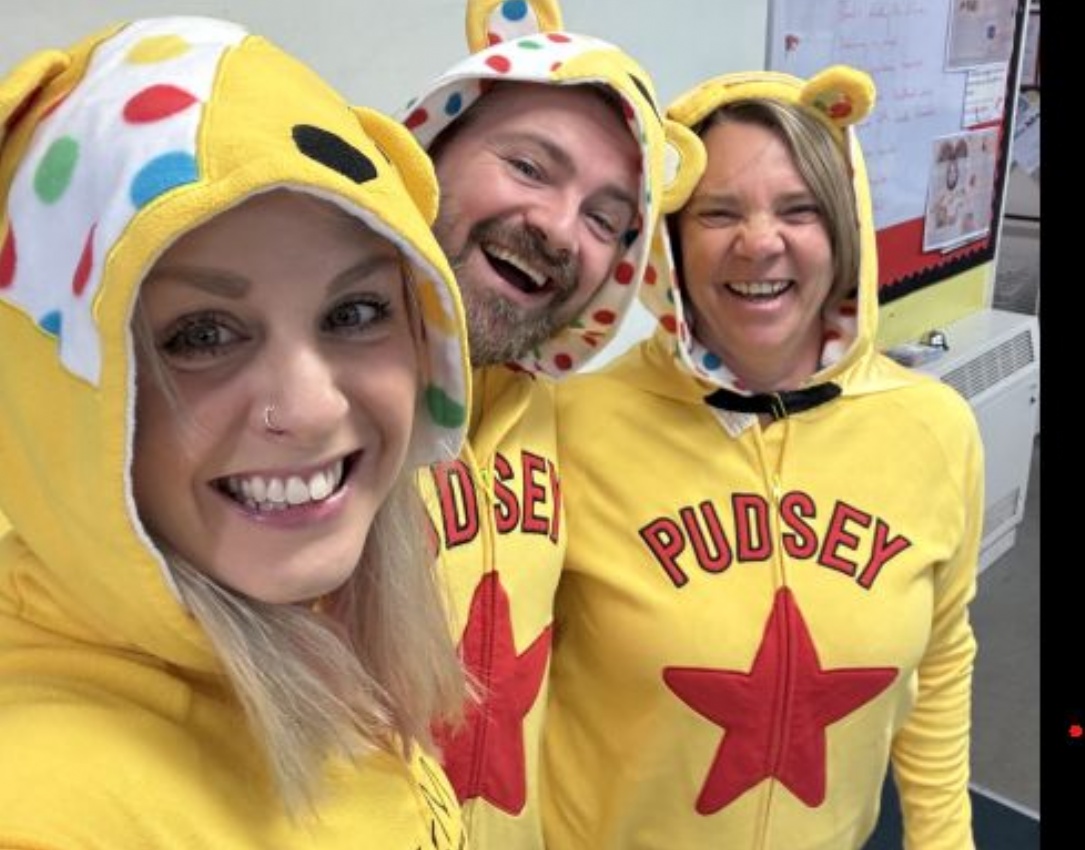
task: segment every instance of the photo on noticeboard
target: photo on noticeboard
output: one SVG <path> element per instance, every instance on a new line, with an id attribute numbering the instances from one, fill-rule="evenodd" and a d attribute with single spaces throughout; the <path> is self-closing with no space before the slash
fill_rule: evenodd
<path id="1" fill-rule="evenodd" d="M 997 129 L 990 128 L 939 138 L 932 143 L 924 227 L 923 247 L 925 251 L 951 249 L 986 236 L 990 232 L 997 143 Z"/>
<path id="2" fill-rule="evenodd" d="M 1008 62 L 1011 57 L 1015 38 L 1017 0 L 954 0 L 949 20 L 946 65 L 947 70 L 957 70 L 979 65 Z"/>

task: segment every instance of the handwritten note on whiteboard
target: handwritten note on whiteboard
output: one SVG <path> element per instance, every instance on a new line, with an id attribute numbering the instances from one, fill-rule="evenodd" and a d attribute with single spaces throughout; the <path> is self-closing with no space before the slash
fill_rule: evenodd
<path id="1" fill-rule="evenodd" d="M 922 218 L 926 207 L 930 140 L 961 130 L 966 80 L 965 74 L 945 72 L 945 40 L 950 6 L 943 0 L 846 0 L 812 3 L 807 0 L 775 0 L 770 9 L 769 68 L 806 77 L 837 62 L 852 65 L 871 74 L 877 88 L 875 111 L 858 130 L 870 176 L 876 228 L 882 229 L 912 218 Z"/>

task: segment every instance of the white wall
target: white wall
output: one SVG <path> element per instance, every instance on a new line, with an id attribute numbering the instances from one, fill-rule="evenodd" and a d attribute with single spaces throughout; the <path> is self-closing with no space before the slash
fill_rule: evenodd
<path id="1" fill-rule="evenodd" d="M 130 18 L 175 14 L 201 14 L 231 19 L 274 41 L 308 63 L 353 101 L 395 113 L 430 79 L 467 54 L 462 0 L 216 0 L 0 0 L 0 73 L 4 74 L 29 54 L 44 47 L 64 47 L 101 28 Z M 599 37 L 619 45 L 639 61 L 653 77 L 662 104 L 703 79 L 726 72 L 764 67 L 768 0 L 562 0 L 565 29 Z M 651 329 L 649 313 L 638 306 L 619 332 L 619 337 L 592 365 L 599 366 Z"/>

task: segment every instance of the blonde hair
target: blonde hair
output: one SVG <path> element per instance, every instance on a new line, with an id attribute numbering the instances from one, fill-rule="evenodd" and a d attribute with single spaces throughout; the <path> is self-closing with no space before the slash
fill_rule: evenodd
<path id="1" fill-rule="evenodd" d="M 431 729 L 436 724 L 454 728 L 461 720 L 468 691 L 467 678 L 454 645 L 427 532 L 429 524 L 412 469 L 404 468 L 375 516 L 358 565 L 346 583 L 311 607 L 261 602 L 222 584 L 183 559 L 160 539 L 156 540 L 188 611 L 199 622 L 215 650 L 254 735 L 263 750 L 271 777 L 289 813 L 312 811 L 323 782 L 325 763 L 331 758 L 356 759 L 377 750 L 409 756 L 413 747 L 434 748 Z M 156 347 L 147 316 L 137 301 L 132 322 L 134 340 L 150 378 L 159 385 L 180 416 L 188 415 Z M 404 285 L 416 347 L 423 331 L 408 262 L 404 261 Z"/>
<path id="2" fill-rule="evenodd" d="M 375 517 L 360 564 L 346 584 L 315 608 L 259 602 L 224 586 L 172 554 L 167 559 L 185 605 L 201 625 L 218 654 L 255 735 L 262 744 L 271 774 L 289 811 L 312 810 L 322 780 L 325 761 L 332 756 L 355 759 L 377 749 L 407 755 L 413 745 L 432 748 L 431 723 L 457 724 L 462 716 L 466 682 L 452 640 L 422 528 L 426 518 L 410 473 L 404 473 Z"/>

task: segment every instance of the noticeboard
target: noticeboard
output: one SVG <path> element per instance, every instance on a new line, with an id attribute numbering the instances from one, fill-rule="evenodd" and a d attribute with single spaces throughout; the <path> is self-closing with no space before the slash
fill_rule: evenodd
<path id="1" fill-rule="evenodd" d="M 874 112 L 857 128 L 869 174 L 879 256 L 879 299 L 883 304 L 993 259 L 1001 215 L 1002 188 L 1009 165 L 1011 111 L 1016 107 L 1017 73 L 1028 0 L 842 0 L 812 3 L 807 0 L 770 0 L 767 60 L 770 69 L 807 77 L 833 64 L 848 64 L 870 73 L 878 90 Z"/>

